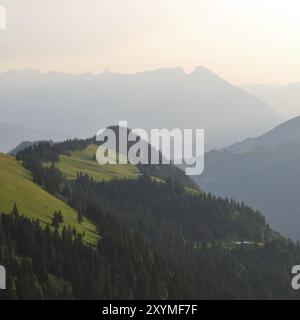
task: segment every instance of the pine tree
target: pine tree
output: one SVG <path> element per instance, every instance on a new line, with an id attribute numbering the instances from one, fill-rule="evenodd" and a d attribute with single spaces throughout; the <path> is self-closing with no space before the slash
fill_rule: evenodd
<path id="1" fill-rule="evenodd" d="M 78 223 L 81 224 L 83 221 L 83 217 L 81 213 L 79 212 L 81 211 L 78 211 L 77 218 Z"/>
<path id="2" fill-rule="evenodd" d="M 58 213 L 55 211 L 52 218 L 52 226 L 55 228 L 59 228 L 59 220 Z"/>
<path id="3" fill-rule="evenodd" d="M 62 213 L 60 209 L 57 214 L 58 221 L 60 224 L 64 222 L 64 218 Z"/>
<path id="4" fill-rule="evenodd" d="M 16 202 L 14 202 L 13 210 L 12 211 L 12 215 L 15 217 L 19 217 L 19 213 Z"/>

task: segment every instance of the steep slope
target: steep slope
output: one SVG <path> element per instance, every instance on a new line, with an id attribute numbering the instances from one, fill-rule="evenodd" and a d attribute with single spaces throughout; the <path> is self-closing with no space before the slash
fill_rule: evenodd
<path id="1" fill-rule="evenodd" d="M 198 185 L 206 191 L 214 193 L 224 197 L 225 196 L 232 197 L 262 211 L 273 228 L 294 239 L 300 240 L 300 215 L 299 211 L 300 205 L 299 197 L 300 183 L 300 173 L 299 169 L 300 157 L 300 118 L 298 117 L 287 122 L 277 127 L 273 130 L 255 139 L 249 139 L 225 149 L 211 152 L 206 154 L 205 165 L 205 173 L 200 177 L 195 178 Z"/>
<path id="2" fill-rule="evenodd" d="M 267 132 L 261 136 L 255 138 L 251 138 L 241 142 L 228 147 L 228 150 L 240 152 L 249 150 L 248 151 L 259 148 L 265 148 L 275 147 L 281 144 L 297 142 L 300 141 L 300 117 L 297 117 L 283 123 L 272 130 Z"/>
<path id="3" fill-rule="evenodd" d="M 272 232 L 260 214 L 247 207 L 204 194 L 195 196 L 186 193 L 183 189 L 172 183 L 156 183 L 147 178 L 97 183 L 81 175 L 73 186 L 71 197 L 75 200 L 74 204 L 84 209 L 84 213 L 100 221 L 101 239 L 97 248 L 86 248 L 79 239 L 72 240 L 72 236 L 67 231 L 60 237 L 40 228 L 21 218 L 10 216 L 0 216 L 0 264 L 8 267 L 8 291 L 0 291 L 0 299 L 114 299 L 118 300 L 131 299 L 153 300 L 208 299 L 299 299 L 300 292 L 292 289 L 290 279 L 291 267 L 300 260 L 300 248 Z M 14 255 L 11 254 L 11 243 L 14 243 Z M 248 240 L 243 244 L 236 241 Z"/>
<path id="4" fill-rule="evenodd" d="M 200 67 L 190 74 L 186 74 L 182 69 L 164 69 L 131 75 L 123 75 L 107 73 L 96 75 L 74 75 L 59 73 L 49 73 L 45 74 L 30 70 L 10 72 L 0 75 L 1 116 L 4 121 L 10 121 L 27 126 L 41 127 L 51 131 L 55 122 L 56 131 L 69 132 L 78 137 L 93 135 L 99 130 L 122 120 L 128 120 L 130 126 L 149 130 L 155 128 L 194 128 L 206 129 L 206 140 L 208 149 L 227 146 L 236 141 L 260 134 L 281 122 L 281 118 L 265 103 L 253 96 L 227 82 L 203 67 Z"/>
<path id="5" fill-rule="evenodd" d="M 76 211 L 62 201 L 54 197 L 48 193 L 39 186 L 32 182 L 31 174 L 23 168 L 21 164 L 12 157 L 0 153 L 0 212 L 8 214 L 11 212 L 15 201 L 16 202 L 20 213 L 33 219 L 39 219 L 43 225 L 47 224 L 51 224 L 51 220 L 54 212 L 60 209 L 64 217 L 64 225 L 67 226 L 75 227 L 77 231 L 81 233 L 85 232 L 86 236 L 85 239 L 87 242 L 94 243 L 97 239 L 94 225 L 86 219 L 81 225 L 77 221 L 77 215 Z"/>

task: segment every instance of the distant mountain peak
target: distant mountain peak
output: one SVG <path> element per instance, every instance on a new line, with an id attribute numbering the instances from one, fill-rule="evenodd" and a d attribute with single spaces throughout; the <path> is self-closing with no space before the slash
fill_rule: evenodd
<path id="1" fill-rule="evenodd" d="M 202 74 L 206 73 L 204 74 L 210 74 L 208 75 L 215 74 L 207 68 L 203 66 L 199 65 L 201 66 L 197 66 L 192 73 L 195 74 Z"/>
<path id="2" fill-rule="evenodd" d="M 224 83 L 229 84 L 228 82 L 215 73 L 206 68 L 202 66 L 199 66 L 195 68 L 193 72 L 189 74 L 189 77 L 193 79 L 194 80 L 209 82 L 209 81 L 216 82 L 220 82 Z"/>

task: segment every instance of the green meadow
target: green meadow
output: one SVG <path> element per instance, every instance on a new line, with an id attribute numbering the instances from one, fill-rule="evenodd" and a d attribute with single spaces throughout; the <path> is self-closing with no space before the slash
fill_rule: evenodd
<path id="1" fill-rule="evenodd" d="M 42 224 L 51 224 L 54 211 L 61 210 L 64 217 L 64 221 L 63 225 L 74 227 L 80 233 L 85 233 L 85 241 L 94 245 L 97 241 L 98 237 L 95 230 L 95 225 L 86 219 L 80 224 L 77 221 L 77 212 L 62 201 L 46 192 L 45 190 L 33 182 L 31 175 L 28 171 L 24 169 L 20 163 L 14 158 L 8 155 L 0 154 L 0 212 L 10 214 L 15 201 L 21 214 L 33 219 L 39 219 Z"/>
<path id="2" fill-rule="evenodd" d="M 97 149 L 98 145 L 89 145 L 85 150 L 72 152 L 70 156 L 60 155 L 60 161 L 56 165 L 66 176 L 70 180 L 74 180 L 79 172 L 87 174 L 95 180 L 98 181 L 108 181 L 114 179 L 136 179 L 139 175 L 139 170 L 135 166 L 130 164 L 126 165 L 101 165 L 94 159 Z"/>

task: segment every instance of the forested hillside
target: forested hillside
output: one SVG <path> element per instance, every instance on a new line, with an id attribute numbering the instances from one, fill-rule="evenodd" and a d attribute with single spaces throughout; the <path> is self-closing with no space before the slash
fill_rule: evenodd
<path id="1" fill-rule="evenodd" d="M 78 173 L 74 179 L 70 179 L 59 170 L 61 156 L 71 157 L 87 149 L 94 142 L 90 140 L 83 141 L 75 140 L 60 144 L 42 144 L 23 150 L 17 157 L 32 174 L 34 182 L 56 197 L 63 199 L 71 207 L 78 212 L 78 223 L 81 224 L 83 219 L 92 221 L 97 227 L 99 238 L 97 246 L 89 246 L 84 243 L 83 235 L 74 228 L 45 226 L 36 220 L 23 217 L 24 212 L 15 205 L 11 215 L 0 215 L 0 264 L 6 266 L 8 275 L 8 290 L 0 293 L 2 299 L 228 299 L 299 299 L 299 294 L 291 289 L 291 269 L 300 259 L 300 249 L 270 229 L 261 214 L 244 205 L 200 192 L 187 192 L 185 184 L 168 176 L 165 180 L 153 179 L 152 174 L 130 179 L 114 179 L 100 182 L 84 173 Z"/>
<path id="2" fill-rule="evenodd" d="M 238 201 L 242 201 L 263 213 L 271 227 L 277 230 L 285 236 L 295 241 L 300 240 L 300 218 L 299 211 L 300 203 L 299 199 L 300 179 L 299 163 L 300 159 L 300 116 L 284 123 L 270 131 L 259 137 L 243 141 L 222 150 L 218 150 L 210 152 L 205 155 L 205 171 L 202 176 L 193 177 L 201 189 L 215 194 L 222 197 L 234 198 Z"/>
<path id="3" fill-rule="evenodd" d="M 96 222 L 101 236 L 97 248 L 88 247 L 83 243 L 80 235 L 76 235 L 73 230 L 64 229 L 61 235 L 56 231 L 51 232 L 48 227 L 42 229 L 38 222 L 31 222 L 14 211 L 13 216 L 3 215 L 0 220 L 0 264 L 7 266 L 8 276 L 8 291 L 0 293 L 1 298 L 38 299 L 225 299 L 293 299 L 299 298 L 298 293 L 290 288 L 290 268 L 300 260 L 300 249 L 293 244 L 273 233 L 265 224 L 261 215 L 246 207 L 207 195 L 196 196 L 187 194 L 184 189 L 173 183 L 157 183 L 147 178 L 130 181 L 94 182 L 85 176 L 80 176 L 70 190 L 70 198 L 73 206 L 79 208 L 83 214 Z M 242 246 L 236 240 L 246 241 Z"/>

